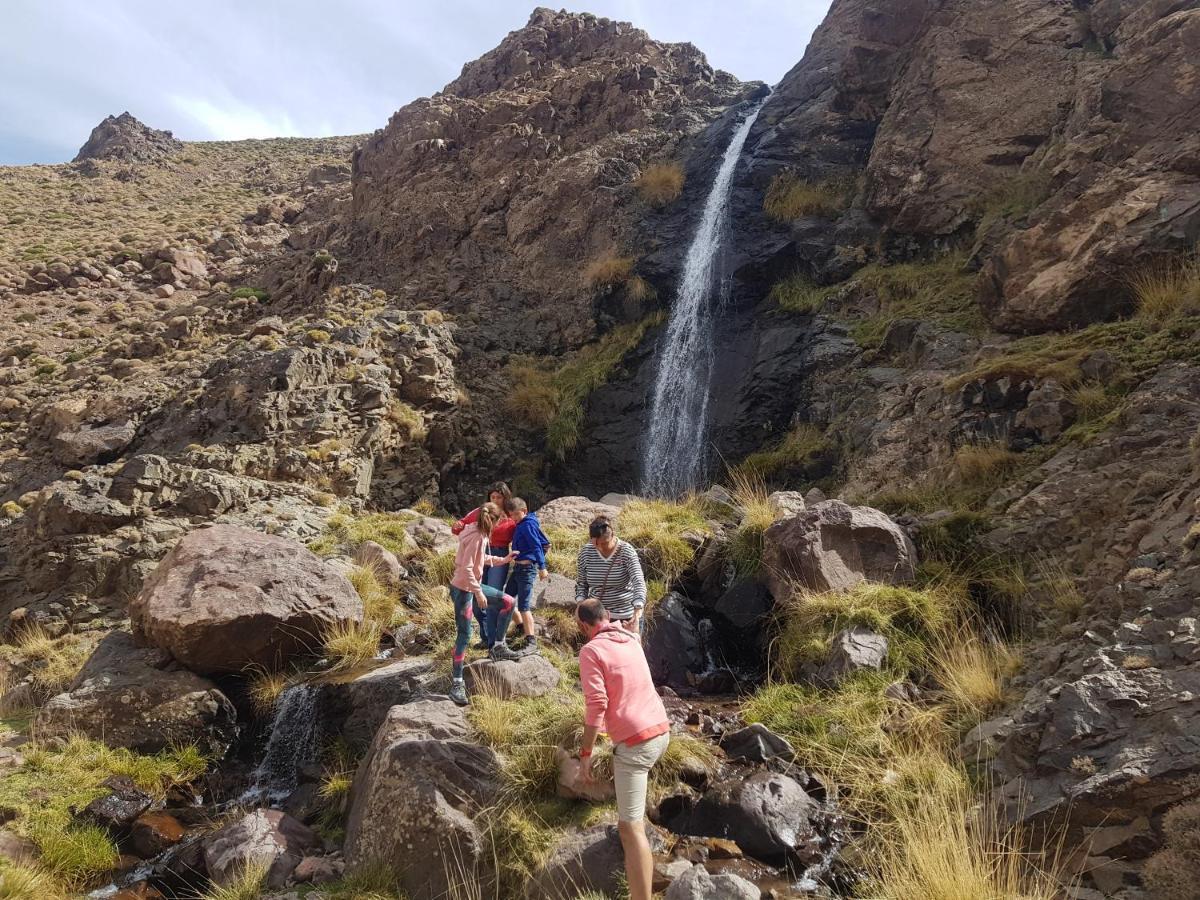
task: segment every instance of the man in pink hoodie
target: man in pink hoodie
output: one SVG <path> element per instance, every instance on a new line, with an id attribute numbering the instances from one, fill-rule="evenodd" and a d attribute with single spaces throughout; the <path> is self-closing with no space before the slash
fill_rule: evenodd
<path id="1" fill-rule="evenodd" d="M 670 726 L 665 709 L 653 683 L 647 662 L 637 635 L 610 621 L 608 612 L 600 599 L 590 598 L 577 605 L 577 622 L 587 641 L 580 653 L 580 680 L 586 703 L 585 728 L 580 747 L 580 778 L 590 782 L 593 747 L 599 731 L 606 730 L 614 746 L 613 764 L 620 837 L 623 847 L 630 900 L 651 900 L 653 861 L 644 823 L 649 771 L 664 753 L 669 743 Z"/>

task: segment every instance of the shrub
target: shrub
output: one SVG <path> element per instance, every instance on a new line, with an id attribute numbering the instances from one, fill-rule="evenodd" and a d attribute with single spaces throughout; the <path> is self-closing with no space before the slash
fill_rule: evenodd
<path id="1" fill-rule="evenodd" d="M 796 273 L 776 283 L 768 295 L 768 299 L 783 311 L 798 314 L 808 314 L 816 312 L 830 295 L 837 290 L 837 286 L 822 287 L 816 284 L 803 273 Z"/>
<path id="2" fill-rule="evenodd" d="M 828 179 L 820 181 L 806 180 L 791 172 L 781 172 L 772 179 L 765 196 L 763 208 L 768 217 L 779 222 L 788 223 L 805 216 L 833 217 L 847 206 L 852 192 L 853 183 L 844 179 Z"/>
<path id="3" fill-rule="evenodd" d="M 311 329 L 306 332 L 307 338 L 314 343 L 327 343 L 331 338 L 330 332 L 320 329 Z"/>
<path id="4" fill-rule="evenodd" d="M 231 297 L 239 299 L 252 299 L 263 304 L 270 299 L 270 294 L 266 291 L 258 288 L 248 287 L 239 287 L 232 292 Z"/>
<path id="5" fill-rule="evenodd" d="M 635 186 L 642 198 L 653 207 L 661 207 L 670 203 L 680 196 L 685 182 L 685 174 L 681 165 L 674 162 L 649 165 L 644 169 Z"/>
<path id="6" fill-rule="evenodd" d="M 358 622 L 349 621 L 332 625 L 323 634 L 323 648 L 334 669 L 350 669 L 364 665 L 374 659 L 378 653 L 382 632 L 378 623 L 371 621 Z"/>
<path id="7" fill-rule="evenodd" d="M 749 479 L 764 480 L 791 468 L 803 466 L 827 448 L 824 436 L 816 426 L 802 423 L 795 426 L 772 448 L 750 454 L 735 468 L 734 472 Z"/>
<path id="8" fill-rule="evenodd" d="M 1155 897 L 1164 900 L 1188 900 L 1195 896 L 1195 872 L 1200 863 L 1200 802 L 1191 801 L 1172 807 L 1163 818 L 1162 827 L 1165 847 L 1150 859 L 1145 869 L 1145 884 L 1151 888 Z"/>
<path id="9" fill-rule="evenodd" d="M 420 442 L 427 436 L 427 430 L 423 417 L 419 411 L 410 405 L 400 400 L 394 400 L 388 407 L 387 416 L 388 420 L 407 433 L 409 440 Z"/>
<path id="10" fill-rule="evenodd" d="M 610 286 L 622 283 L 632 274 L 635 260 L 631 257 L 610 255 L 593 261 L 584 269 L 584 279 L 590 287 L 599 287 Z"/>
<path id="11" fill-rule="evenodd" d="M 1148 321 L 1161 324 L 1180 317 L 1200 314 L 1200 257 L 1192 257 L 1183 261 L 1173 260 L 1159 260 L 1138 271 L 1130 278 L 1129 283 L 1134 295 L 1139 316 Z"/>
<path id="12" fill-rule="evenodd" d="M 973 488 L 989 490 L 999 486 L 1020 465 L 1021 459 L 1020 455 L 999 444 L 968 444 L 956 449 L 952 463 L 955 474 L 961 484 Z"/>

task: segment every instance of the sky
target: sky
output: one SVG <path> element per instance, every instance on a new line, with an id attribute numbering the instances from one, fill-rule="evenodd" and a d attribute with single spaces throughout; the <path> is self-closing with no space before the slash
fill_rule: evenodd
<path id="1" fill-rule="evenodd" d="M 57 163 L 71 159 L 101 118 L 127 110 L 151 127 L 171 130 L 182 140 L 357 134 L 381 128 L 393 111 L 414 99 L 434 93 L 458 75 L 463 64 L 481 55 L 527 21 L 536 0 L 440 0 L 420 2 L 377 0 L 93 0 L 4 0 L 5 45 L 0 55 L 0 164 Z M 800 59 L 811 34 L 829 7 L 830 0 L 578 0 L 567 8 L 632 22 L 662 41 L 690 41 L 706 53 L 709 63 L 744 79 L 775 83 Z"/>

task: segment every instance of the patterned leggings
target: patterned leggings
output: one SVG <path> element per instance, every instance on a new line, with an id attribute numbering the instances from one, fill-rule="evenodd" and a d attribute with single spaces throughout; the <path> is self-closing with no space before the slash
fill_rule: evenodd
<path id="1" fill-rule="evenodd" d="M 464 656 L 470 642 L 474 597 L 470 592 L 451 586 L 450 593 L 454 604 L 457 627 L 457 635 L 453 658 L 453 678 L 462 678 Z M 513 608 L 514 599 L 500 590 L 489 585 L 482 585 L 483 594 L 487 597 L 489 604 L 498 603 L 502 621 L 506 624 Z"/>

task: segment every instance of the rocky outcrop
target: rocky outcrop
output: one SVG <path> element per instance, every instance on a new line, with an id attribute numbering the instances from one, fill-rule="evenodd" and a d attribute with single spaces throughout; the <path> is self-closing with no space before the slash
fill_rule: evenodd
<path id="1" fill-rule="evenodd" d="M 468 689 L 473 693 L 482 693 L 502 699 L 513 699 L 523 697 L 539 697 L 548 694 L 558 686 L 562 676 L 560 671 L 544 656 L 533 654 L 514 661 L 496 661 L 485 659 L 473 662 L 467 666 L 464 672 Z"/>
<path id="2" fill-rule="evenodd" d="M 307 851 L 319 846 L 319 839 L 314 832 L 281 811 L 260 809 L 232 822 L 205 839 L 203 853 L 208 876 L 215 885 L 224 886 L 238 878 L 249 865 L 260 865 L 267 869 L 265 882 L 268 887 L 283 887 Z"/>
<path id="3" fill-rule="evenodd" d="M 362 602 L 347 579 L 298 543 L 242 528 L 218 525 L 192 532 L 179 541 L 146 582 L 138 596 L 130 603 L 130 615 L 136 637 L 171 653 L 174 658 L 195 671 L 205 673 L 242 672 L 251 666 L 275 671 L 297 655 L 315 652 L 319 647 L 324 629 L 363 618 Z"/>
<path id="4" fill-rule="evenodd" d="M 117 116 L 109 116 L 93 129 L 87 141 L 80 149 L 73 161 L 78 163 L 87 160 L 112 160 L 143 163 L 155 161 L 181 149 L 184 144 L 174 138 L 171 132 L 152 129 L 140 122 L 127 111 Z"/>
<path id="5" fill-rule="evenodd" d="M 610 824 L 601 824 L 564 836 L 551 852 L 547 860 L 528 887 L 528 896 L 533 900 L 572 900 L 590 891 L 613 897 L 619 892 L 622 883 L 624 855 L 616 827 Z M 647 835 L 653 851 L 660 852 L 664 847 L 664 841 L 659 831 L 647 823 Z"/>
<path id="6" fill-rule="evenodd" d="M 114 747 L 126 747 L 146 754 L 190 744 L 215 757 L 221 757 L 237 734 L 235 708 L 214 683 L 178 666 L 164 649 L 137 647 L 128 632 L 113 632 L 103 639 L 66 692 L 52 698 L 38 710 L 34 727 L 43 740 L 80 733 Z"/>
<path id="7" fill-rule="evenodd" d="M 757 886 L 735 874 L 729 873 L 719 873 L 711 876 L 703 865 L 694 865 L 690 869 L 673 880 L 664 895 L 665 900 L 759 900 L 762 892 Z"/>
<path id="8" fill-rule="evenodd" d="M 488 884 L 492 861 L 490 848 L 475 818 L 495 799 L 500 764 L 495 754 L 466 740 L 467 726 L 460 710 L 449 701 L 427 703 L 420 712 L 405 706 L 394 707 L 380 728 L 357 773 L 351 797 L 345 848 L 348 871 L 352 873 L 382 865 L 396 874 L 406 895 L 417 900 L 434 900 L 447 894 L 453 884 Z"/>
<path id="9" fill-rule="evenodd" d="M 778 600 L 785 599 L 796 585 L 811 591 L 847 590 L 864 581 L 896 584 L 912 581 L 915 572 L 916 549 L 908 535 L 886 514 L 868 507 L 853 507 L 840 500 L 820 502 L 799 515 L 776 522 L 764 534 L 763 568 L 773 595 Z"/>

